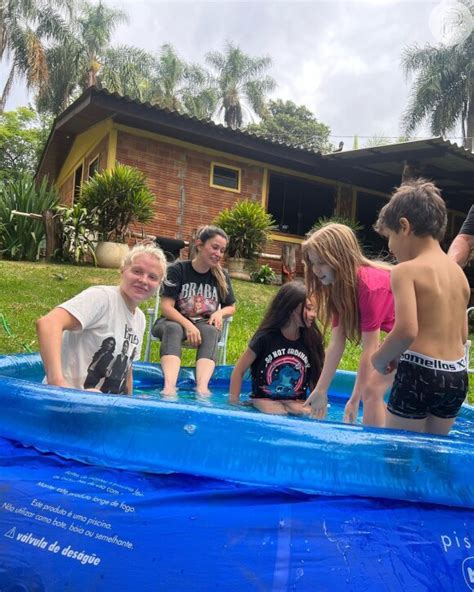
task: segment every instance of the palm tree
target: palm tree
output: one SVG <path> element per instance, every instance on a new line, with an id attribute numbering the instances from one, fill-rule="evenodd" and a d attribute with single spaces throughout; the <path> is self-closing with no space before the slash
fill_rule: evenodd
<path id="1" fill-rule="evenodd" d="M 150 82 L 155 74 L 157 65 L 155 57 L 144 50 L 139 48 L 128 46 L 119 46 L 119 47 L 107 49 L 104 53 L 102 64 L 98 78 L 101 87 L 124 96 L 126 95 L 143 102 L 150 100 Z"/>
<path id="2" fill-rule="evenodd" d="M 52 40 L 63 42 L 68 38 L 68 20 L 73 16 L 74 0 L 3 0 L 0 4 L 0 61 L 5 59 L 9 60 L 10 70 L 0 98 L 0 114 L 4 111 L 5 105 L 16 76 L 25 76 L 29 88 L 40 88 L 48 79 L 49 72 L 45 55 L 45 42 Z"/>
<path id="3" fill-rule="evenodd" d="M 79 37 L 81 42 L 83 57 L 83 64 L 87 69 L 84 77 L 82 81 L 82 86 L 84 90 L 97 84 L 97 74 L 100 68 L 102 55 L 108 46 L 113 32 L 119 23 L 128 22 L 128 17 L 124 11 L 118 9 L 110 8 L 104 5 L 100 0 L 98 5 L 86 4 L 78 21 L 80 34 Z"/>
<path id="4" fill-rule="evenodd" d="M 421 48 L 414 46 L 405 50 L 402 59 L 402 66 L 407 76 L 416 72 L 416 79 L 413 85 L 410 101 L 403 118 L 403 126 L 407 134 L 412 133 L 421 122 L 428 118 L 433 135 L 443 136 L 460 124 L 462 133 L 464 147 L 474 151 L 474 31 L 465 41 L 455 46 L 446 47 L 442 46 L 436 47 L 428 46 Z"/>
<path id="5" fill-rule="evenodd" d="M 147 100 L 154 104 L 173 110 L 177 110 L 199 118 L 210 118 L 215 110 L 217 100 L 213 82 L 208 72 L 200 66 L 195 64 L 189 64 L 180 58 L 171 45 L 164 44 L 156 61 L 155 74 L 149 86 Z"/>
<path id="6" fill-rule="evenodd" d="M 215 70 L 214 81 L 217 91 L 219 110 L 219 114 L 224 113 L 224 120 L 227 126 L 234 129 L 242 126 L 243 120 L 244 100 L 248 103 L 251 109 L 258 115 L 264 113 L 266 94 L 272 91 L 276 86 L 274 79 L 264 75 L 272 62 L 270 57 L 252 57 L 244 54 L 239 47 L 227 42 L 224 52 L 211 52 L 206 55 L 206 62 Z"/>
<path id="7" fill-rule="evenodd" d="M 98 84 L 98 72 L 104 60 L 113 31 L 120 22 L 126 21 L 127 17 L 123 11 L 109 8 L 100 3 L 96 5 L 86 3 L 82 4 L 81 12 L 73 24 L 71 32 L 68 38 L 65 42 L 55 44 L 46 50 L 45 55 L 46 61 L 50 75 L 46 83 L 42 85 L 36 99 L 39 112 L 47 111 L 57 115 L 63 111 L 74 98 L 90 86 Z"/>

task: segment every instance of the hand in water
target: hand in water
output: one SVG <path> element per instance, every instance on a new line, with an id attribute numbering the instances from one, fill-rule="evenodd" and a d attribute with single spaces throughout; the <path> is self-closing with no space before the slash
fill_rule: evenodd
<path id="1" fill-rule="evenodd" d="M 327 413 L 328 401 L 327 394 L 323 393 L 318 393 L 317 391 L 313 391 L 305 402 L 303 407 L 310 407 L 311 411 L 310 412 L 311 417 L 316 419 L 323 420 L 326 418 Z"/>
<path id="2" fill-rule="evenodd" d="M 344 423 L 351 424 L 355 424 L 357 420 L 359 408 L 360 401 L 350 398 L 345 406 L 343 419 Z"/>

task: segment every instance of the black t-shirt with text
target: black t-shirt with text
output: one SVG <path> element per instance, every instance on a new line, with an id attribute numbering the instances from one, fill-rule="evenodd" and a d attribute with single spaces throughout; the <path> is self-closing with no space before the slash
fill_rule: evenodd
<path id="1" fill-rule="evenodd" d="M 310 371 L 309 352 L 304 342 L 301 338 L 294 341 L 285 338 L 280 330 L 257 332 L 249 343 L 249 347 L 257 356 L 251 366 L 252 386 L 252 397 L 256 398 L 285 399 L 305 399 L 309 384 Z"/>
<path id="2" fill-rule="evenodd" d="M 191 261 L 178 261 L 168 267 L 166 279 L 163 284 L 162 295 L 175 300 L 175 308 L 184 316 L 193 321 L 209 318 L 219 307 L 229 306 L 235 303 L 235 299 L 228 275 L 224 272 L 226 279 L 228 291 L 227 296 L 224 300 L 220 297 L 217 280 L 210 270 L 205 273 L 198 273 L 193 267 Z"/>

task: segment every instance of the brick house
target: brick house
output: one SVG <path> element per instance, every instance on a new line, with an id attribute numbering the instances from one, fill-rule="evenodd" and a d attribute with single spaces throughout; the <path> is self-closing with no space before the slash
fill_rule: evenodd
<path id="1" fill-rule="evenodd" d="M 266 249 L 267 254 L 279 256 L 285 248 L 295 249 L 300 273 L 299 245 L 318 217 L 336 215 L 359 221 L 363 225 L 362 239 L 376 251 L 382 246 L 371 227 L 380 208 L 401 179 L 404 168 L 413 163 L 422 174 L 434 180 L 442 189 L 449 208 L 449 239 L 456 234 L 465 215 L 474 200 L 474 155 L 439 138 L 325 155 L 261 138 L 247 132 L 228 128 L 91 87 L 56 119 L 37 170 L 37 179 L 48 177 L 58 189 L 63 203 L 71 204 L 79 194 L 82 184 L 97 171 L 114 168 L 116 161 L 137 167 L 146 174 L 150 188 L 156 196 L 155 218 L 142 229 L 148 234 L 189 240 L 198 226 L 211 222 L 218 212 L 242 199 L 259 200 L 276 220 L 278 227 Z M 268 258 L 277 271 L 281 273 L 281 262 Z"/>

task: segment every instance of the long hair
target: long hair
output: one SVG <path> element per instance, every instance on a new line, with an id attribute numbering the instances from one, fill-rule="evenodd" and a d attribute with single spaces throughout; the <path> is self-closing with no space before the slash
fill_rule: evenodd
<path id="1" fill-rule="evenodd" d="M 229 238 L 225 231 L 219 227 L 212 225 L 206 225 L 198 228 L 196 235 L 196 240 L 200 240 L 203 244 L 216 236 L 220 236 L 225 239 L 228 244 Z M 217 281 L 219 294 L 222 300 L 225 300 L 228 294 L 228 287 L 226 277 L 219 263 L 218 265 L 211 267 L 211 272 Z"/>
<path id="2" fill-rule="evenodd" d="M 301 305 L 301 315 L 303 321 L 304 309 L 308 297 L 306 287 L 300 282 L 294 281 L 285 284 L 281 287 L 269 305 L 263 318 L 256 332 L 266 332 L 278 331 L 287 324 L 291 315 L 298 306 Z M 301 336 L 309 352 L 310 370 L 310 385 L 313 389 L 321 373 L 324 360 L 324 351 L 323 338 L 321 332 L 314 322 L 309 328 L 304 323 L 301 329 Z"/>
<path id="3" fill-rule="evenodd" d="M 354 232 L 347 225 L 336 223 L 327 223 L 317 230 L 302 244 L 302 251 L 305 270 L 305 281 L 309 296 L 315 299 L 317 315 L 326 331 L 333 316 L 337 315 L 347 338 L 356 343 L 361 339 L 357 294 L 357 276 L 358 268 L 362 266 L 368 266 L 390 270 L 390 265 L 382 262 L 372 261 L 365 257 L 362 251 Z M 319 261 L 330 266 L 335 272 L 334 284 L 324 286 L 314 273 L 311 258 Z"/>

